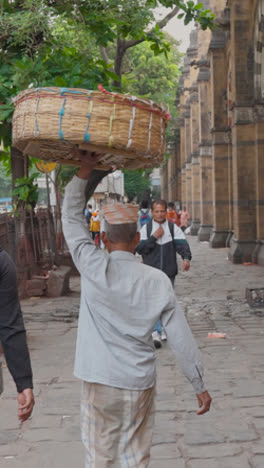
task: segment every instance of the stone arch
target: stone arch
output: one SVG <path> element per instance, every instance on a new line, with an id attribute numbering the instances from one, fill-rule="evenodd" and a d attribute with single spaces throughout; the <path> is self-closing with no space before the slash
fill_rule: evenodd
<path id="1" fill-rule="evenodd" d="M 257 7 L 256 13 L 255 26 L 255 56 L 254 73 L 254 77 L 255 97 L 257 101 L 264 101 L 264 0 L 259 0 Z"/>

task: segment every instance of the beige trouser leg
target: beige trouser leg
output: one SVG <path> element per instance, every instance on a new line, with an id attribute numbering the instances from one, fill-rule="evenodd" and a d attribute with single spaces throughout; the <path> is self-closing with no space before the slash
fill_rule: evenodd
<path id="1" fill-rule="evenodd" d="M 81 404 L 81 424 L 82 440 L 86 450 L 86 463 L 85 468 L 147 468 L 149 463 L 151 443 L 152 443 L 152 432 L 154 421 L 154 403 L 155 387 L 142 391 L 132 391 L 98 384 L 83 382 Z"/>

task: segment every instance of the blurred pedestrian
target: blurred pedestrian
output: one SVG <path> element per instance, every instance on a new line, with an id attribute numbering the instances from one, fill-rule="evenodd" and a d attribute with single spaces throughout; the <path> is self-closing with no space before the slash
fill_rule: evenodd
<path id="1" fill-rule="evenodd" d="M 93 212 L 92 215 L 90 223 L 90 230 L 92 235 L 92 239 L 95 240 L 98 235 L 100 240 L 100 220 L 99 211 L 97 210 Z"/>
<path id="2" fill-rule="evenodd" d="M 180 218 L 180 226 L 183 232 L 185 231 L 188 226 L 188 221 L 190 218 L 190 216 L 185 206 L 182 208 L 184 209 L 179 212 Z"/>
<path id="3" fill-rule="evenodd" d="M 153 219 L 140 230 L 140 243 L 136 248 L 136 252 L 141 255 L 144 263 L 158 269 L 162 270 L 169 278 L 173 286 L 178 271 L 176 253 L 177 253 L 183 258 L 182 267 L 182 271 L 188 271 L 190 267 L 191 253 L 189 245 L 185 238 L 184 234 L 177 224 L 171 222 L 166 219 L 167 209 L 167 203 L 163 200 L 158 200 L 153 202 L 152 207 L 152 215 Z M 153 340 L 156 348 L 163 346 L 161 341 L 166 339 L 166 334 L 163 332 L 160 320 L 158 320 L 154 328 L 153 335 Z"/>
<path id="4" fill-rule="evenodd" d="M 92 215 L 92 205 L 88 203 L 87 202 L 86 208 L 84 212 L 84 213 L 88 226 L 90 226 L 91 219 Z"/>
<path id="5" fill-rule="evenodd" d="M 18 296 L 16 269 L 12 260 L 6 251 L 0 246 L 0 337 L 7 365 L 16 385 L 18 394 L 18 418 L 23 422 L 29 418 L 33 410 L 34 402 L 32 372 L 30 358 L 26 338 L 26 333 Z M 0 394 L 3 389 L 2 380 L 2 376 L 0 376 Z"/>
<path id="6" fill-rule="evenodd" d="M 173 202 L 169 202 L 168 205 L 166 217 L 167 220 L 171 222 L 177 224 L 175 225 L 180 226 L 180 218 L 174 207 L 174 203 Z"/>
<path id="7" fill-rule="evenodd" d="M 143 200 L 141 204 L 141 206 L 139 212 L 138 211 L 139 217 L 139 225 L 141 229 L 146 223 L 148 223 L 151 219 L 151 214 L 149 208 L 148 201 L 144 200 Z"/>

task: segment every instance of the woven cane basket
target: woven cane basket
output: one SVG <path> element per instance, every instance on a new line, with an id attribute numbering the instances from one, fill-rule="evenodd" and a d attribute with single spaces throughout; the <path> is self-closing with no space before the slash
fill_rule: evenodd
<path id="1" fill-rule="evenodd" d="M 165 129 L 169 116 L 164 109 L 151 101 L 128 95 L 120 95 L 116 93 L 109 93 L 101 87 L 98 91 L 90 91 L 82 89 L 62 88 L 40 88 L 27 90 L 21 93 L 14 99 L 15 109 L 13 120 L 13 144 L 24 153 L 45 160 L 49 160 L 78 165 L 79 160 L 74 151 L 76 144 L 79 148 L 98 152 L 102 154 L 97 167 L 103 169 L 114 167 L 121 168 L 145 168 L 158 166 L 163 160 L 165 144 Z"/>

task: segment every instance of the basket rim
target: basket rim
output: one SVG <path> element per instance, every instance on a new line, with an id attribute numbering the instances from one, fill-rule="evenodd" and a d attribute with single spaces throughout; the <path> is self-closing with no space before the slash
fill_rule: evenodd
<path id="1" fill-rule="evenodd" d="M 97 90 L 90 90 L 79 88 L 53 87 L 40 87 L 38 88 L 32 88 L 22 91 L 11 100 L 16 108 L 23 101 L 35 98 L 49 98 L 54 97 L 64 99 L 67 97 L 71 97 L 71 99 L 77 100 L 98 101 L 113 104 L 124 105 L 128 107 L 135 107 L 148 112 L 159 114 L 161 118 L 167 122 L 171 117 L 169 113 L 163 106 L 158 104 L 151 100 L 140 98 L 130 94 L 121 94 L 109 92 L 102 87 Z"/>

